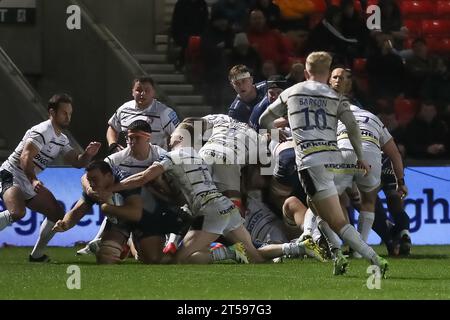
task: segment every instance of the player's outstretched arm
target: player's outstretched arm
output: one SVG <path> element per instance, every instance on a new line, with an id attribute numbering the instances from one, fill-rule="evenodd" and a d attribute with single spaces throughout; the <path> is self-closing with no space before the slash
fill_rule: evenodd
<path id="1" fill-rule="evenodd" d="M 62 220 L 58 220 L 53 228 L 53 231 L 58 232 L 64 232 L 70 229 L 78 223 L 91 208 L 92 207 L 83 200 L 84 199 L 79 199 L 73 208 L 66 214 Z"/>
<path id="2" fill-rule="evenodd" d="M 164 173 L 164 169 L 162 165 L 158 163 L 155 163 L 145 170 L 128 177 L 119 183 L 114 185 L 109 191 L 114 192 L 118 192 L 118 191 L 140 187 L 151 181 L 155 179 L 159 176 Z"/>

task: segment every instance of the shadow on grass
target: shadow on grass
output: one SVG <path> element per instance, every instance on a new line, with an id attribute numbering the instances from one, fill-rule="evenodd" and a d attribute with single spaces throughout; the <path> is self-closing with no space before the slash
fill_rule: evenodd
<path id="1" fill-rule="evenodd" d="M 387 277 L 386 281 L 393 280 L 411 280 L 430 281 L 450 281 L 450 277 L 441 277 L 437 278 L 412 276 L 389 276 L 388 274 L 388 279 Z"/>
<path id="2" fill-rule="evenodd" d="M 423 259 L 437 259 L 435 260 L 444 259 L 449 259 L 450 257 L 449 255 L 437 254 L 412 254 L 403 258 L 410 259 L 420 260 Z"/>

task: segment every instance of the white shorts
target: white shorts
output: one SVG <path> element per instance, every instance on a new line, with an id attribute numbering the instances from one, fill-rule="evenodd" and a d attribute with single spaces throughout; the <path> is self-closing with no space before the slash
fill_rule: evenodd
<path id="1" fill-rule="evenodd" d="M 339 194 L 342 194 L 346 188 L 351 188 L 354 180 L 359 190 L 363 192 L 369 192 L 380 186 L 381 180 L 381 155 L 373 153 L 365 153 L 365 158 L 371 168 L 367 176 L 364 176 L 364 172 L 362 169 L 358 169 L 356 165 L 357 159 L 356 154 L 351 150 L 345 150 L 341 152 L 343 160 L 343 165 L 337 166 L 332 169 L 335 175 L 335 183 Z"/>
<path id="2" fill-rule="evenodd" d="M 2 177 L 3 176 L 11 174 L 13 179 L 13 185 L 19 188 L 22 192 L 25 200 L 29 200 L 36 196 L 37 193 L 35 192 L 31 183 L 22 170 L 13 167 L 6 162 L 1 166 L 0 171 L 6 170 L 2 173 Z M 0 184 L 0 195 L 7 190 L 3 190 L 4 184 L 4 180 Z"/>
<path id="3" fill-rule="evenodd" d="M 299 171 L 299 176 L 301 183 L 303 187 L 310 199 L 315 200 L 319 200 L 327 198 L 338 193 L 334 181 L 334 173 L 331 171 L 326 169 L 325 165 L 319 165 L 304 169 Z"/>
<path id="4" fill-rule="evenodd" d="M 209 168 L 212 178 L 217 188 L 220 192 L 229 191 L 231 190 L 240 192 L 241 170 L 242 166 L 237 164 L 211 164 Z"/>
<path id="5" fill-rule="evenodd" d="M 232 231 L 243 225 L 245 220 L 241 216 L 239 210 L 231 201 L 231 200 L 223 196 L 210 201 L 204 206 L 202 208 L 199 213 L 202 217 L 203 222 L 200 228 L 203 231 L 207 232 L 221 235 L 225 235 L 231 231 Z"/>

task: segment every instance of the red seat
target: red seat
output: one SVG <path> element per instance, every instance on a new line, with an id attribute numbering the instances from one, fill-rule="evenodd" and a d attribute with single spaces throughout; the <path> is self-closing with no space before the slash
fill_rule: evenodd
<path id="1" fill-rule="evenodd" d="M 190 36 L 188 43 L 188 46 L 186 50 L 186 59 L 189 61 L 194 61 L 200 58 L 201 52 L 201 37 L 199 36 Z"/>
<path id="2" fill-rule="evenodd" d="M 360 1 L 354 1 L 354 7 L 355 11 L 360 12 L 361 14 L 362 10 L 362 7 Z"/>
<path id="3" fill-rule="evenodd" d="M 322 20 L 324 16 L 322 13 L 314 13 L 310 15 L 309 20 L 309 29 L 311 30 L 319 24 Z"/>
<path id="4" fill-rule="evenodd" d="M 366 73 L 366 66 L 367 60 L 364 58 L 355 58 L 353 61 L 353 72 L 358 74 L 362 74 Z"/>
<path id="5" fill-rule="evenodd" d="M 191 36 L 188 42 L 188 46 L 185 52 L 186 66 L 187 66 L 190 74 L 194 77 L 193 81 L 198 81 L 202 76 L 204 72 L 204 65 L 201 58 L 201 36 Z"/>
<path id="6" fill-rule="evenodd" d="M 422 30 L 424 34 L 429 35 L 450 35 L 450 21 L 446 20 L 426 20 L 422 21 Z"/>
<path id="7" fill-rule="evenodd" d="M 436 15 L 439 17 L 446 16 L 450 17 L 450 0 L 438 0 L 436 6 Z"/>
<path id="8" fill-rule="evenodd" d="M 426 16 L 431 17 L 434 15 L 436 6 L 434 2 L 432 1 L 409 0 L 408 0 L 406 1 L 402 1 L 400 6 L 400 10 L 404 16 L 408 17 L 409 16 L 422 16 L 422 17 Z"/>
<path id="9" fill-rule="evenodd" d="M 394 108 L 397 119 L 399 121 L 400 125 L 405 125 L 409 123 L 414 117 L 418 109 L 418 101 L 409 99 L 399 98 L 395 100 L 394 104 Z"/>
<path id="10" fill-rule="evenodd" d="M 414 20 L 410 19 L 408 20 L 404 20 L 404 24 L 408 29 L 411 35 L 416 36 L 421 34 L 422 32 L 422 26 L 420 20 Z"/>
<path id="11" fill-rule="evenodd" d="M 317 13 L 324 13 L 326 10 L 327 6 L 324 0 L 313 0 L 314 12 Z"/>
<path id="12" fill-rule="evenodd" d="M 368 0 L 367 3 L 367 7 L 369 7 L 371 5 L 378 5 L 379 0 Z"/>

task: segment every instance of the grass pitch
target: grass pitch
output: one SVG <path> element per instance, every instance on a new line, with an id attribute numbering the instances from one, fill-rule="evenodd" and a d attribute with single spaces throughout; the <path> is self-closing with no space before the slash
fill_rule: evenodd
<path id="1" fill-rule="evenodd" d="M 390 266 L 387 279 L 381 281 L 381 288 L 369 290 L 366 284 L 368 277 L 366 261 L 351 259 L 348 275 L 342 276 L 332 276 L 332 262 L 322 263 L 309 259 L 303 260 L 286 259 L 280 264 L 248 265 L 226 264 L 202 265 L 144 265 L 129 259 L 120 265 L 112 266 L 97 266 L 93 256 L 75 256 L 76 248 L 49 248 L 48 252 L 53 262 L 45 264 L 28 263 L 29 248 L 0 248 L 0 299 L 175 299 L 179 300 L 192 299 L 344 299 L 450 299 L 450 246 L 415 246 L 410 257 L 401 259 L 389 258 Z M 66 283 L 70 275 L 67 270 L 70 265 L 78 265 L 81 271 L 81 289 L 68 290 Z M 375 247 L 381 255 L 387 254 L 384 247 Z"/>

